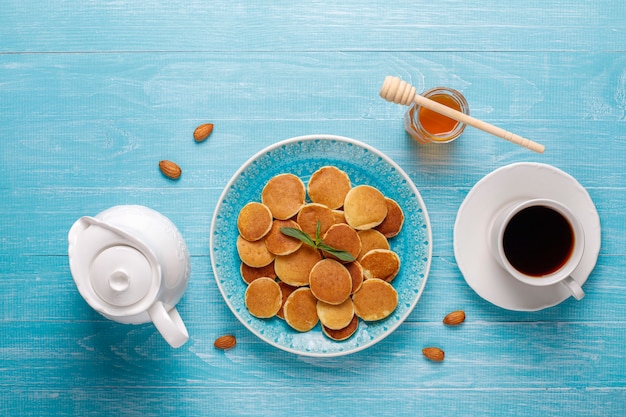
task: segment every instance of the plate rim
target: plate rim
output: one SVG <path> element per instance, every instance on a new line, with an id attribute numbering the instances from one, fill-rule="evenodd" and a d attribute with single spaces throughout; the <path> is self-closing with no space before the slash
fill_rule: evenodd
<path id="1" fill-rule="evenodd" d="M 224 187 L 215 206 L 211 221 L 210 234 L 209 252 L 213 276 L 223 300 L 231 312 L 240 323 L 253 334 L 258 337 L 264 342 L 278 349 L 297 355 L 313 357 L 336 357 L 356 353 L 372 346 L 383 340 L 394 332 L 408 317 L 412 312 L 423 294 L 429 277 L 432 264 L 433 246 L 432 227 L 425 203 L 418 189 L 407 173 L 392 159 L 383 152 L 372 146 L 358 140 L 343 136 L 328 134 L 310 134 L 293 137 L 278 141 L 259 150 L 244 162 L 233 174 Z M 423 221 L 426 228 L 426 237 L 428 242 L 427 257 L 424 267 L 424 277 L 422 283 L 409 307 L 393 326 L 380 337 L 369 341 L 349 350 L 329 352 L 313 352 L 297 350 L 274 342 L 264 337 L 255 329 L 250 327 L 237 313 L 229 301 L 219 281 L 214 253 L 214 244 L 217 216 L 231 187 L 243 172 L 260 157 L 285 145 L 314 140 L 323 140 L 343 142 L 362 148 L 380 157 L 395 170 L 404 179 L 412 194 L 417 200 L 422 210 Z"/>

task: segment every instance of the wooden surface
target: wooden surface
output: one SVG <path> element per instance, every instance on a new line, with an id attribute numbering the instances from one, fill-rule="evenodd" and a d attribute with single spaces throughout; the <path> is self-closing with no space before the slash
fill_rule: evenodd
<path id="1" fill-rule="evenodd" d="M 410 415 L 475 416 L 617 416 L 626 415 L 626 121 L 626 7 L 622 0 L 405 1 L 294 2 L 290 1 L 30 1 L 4 0 L 0 12 L 0 154 L 2 171 L 0 209 L 0 415 L 151 416 L 267 415 L 390 416 Z M 392 158 L 409 174 L 423 196 L 432 222 L 434 254 L 430 276 L 418 306 L 400 328 L 376 346 L 348 357 L 317 359 L 295 356 L 263 343 L 236 320 L 221 298 L 211 270 L 208 246 L 210 221 L 220 192 L 237 168 L 258 150 L 281 139 L 315 133 L 343 135 L 371 144 Z M 464 281 L 453 255 L 452 232 L 457 209 L 472 186 L 491 170 L 516 161 L 547 162 L 573 175 L 591 193 L 602 222 L 602 245 L 598 263 L 584 287 L 587 295 L 581 302 L 570 299 L 553 308 L 531 313 L 509 312 L 482 300 Z M 90 308 L 77 292 L 68 267 L 67 232 L 75 220 L 118 204 L 143 204 L 162 212 L 180 228 L 192 256 L 192 280 L 178 307 L 192 337 L 181 349 L 170 349 L 152 325 L 122 325 L 103 318 Z M 378 92 L 385 75 L 399 76 L 421 89 L 442 85 L 463 91 L 472 115 L 547 146 L 543 156 L 470 128 L 452 145 L 419 146 L 403 132 L 403 108 L 380 99 Z M 172 159 L 183 167 L 183 178 L 173 183 L 158 172 L 160 159 Z M 440 323 L 446 312 L 464 308 L 468 321 L 456 329 Z M 237 336 L 237 348 L 224 352 L 213 349 L 213 339 L 227 332 Z M 209 141 L 196 145 L 191 132 L 202 122 L 216 123 Z M 422 358 L 421 349 L 432 344 L 447 351 L 444 363 L 432 363 Z"/>

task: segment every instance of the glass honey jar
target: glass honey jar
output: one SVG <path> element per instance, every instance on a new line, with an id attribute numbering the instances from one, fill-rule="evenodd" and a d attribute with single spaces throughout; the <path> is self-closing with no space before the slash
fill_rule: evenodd
<path id="1" fill-rule="evenodd" d="M 405 114 L 404 121 L 406 130 L 413 139 L 420 143 L 448 143 L 459 137 L 465 129 L 466 125 L 436 112 L 413 103 L 409 108 Z M 426 91 L 421 94 L 423 96 L 453 109 L 469 115 L 469 106 L 465 98 L 459 91 L 445 87 L 436 87 Z"/>

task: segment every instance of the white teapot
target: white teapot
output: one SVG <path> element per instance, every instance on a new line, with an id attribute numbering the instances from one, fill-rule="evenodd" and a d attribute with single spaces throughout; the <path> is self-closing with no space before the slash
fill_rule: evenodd
<path id="1" fill-rule="evenodd" d="M 187 330 L 175 306 L 186 289 L 190 272 L 189 253 L 181 234 L 170 220 L 161 214 L 147 207 L 135 205 L 113 206 L 93 217 L 85 216 L 77 220 L 68 232 L 69 246 L 68 252 L 71 273 L 80 293 L 90 306 L 107 318 L 122 323 L 139 324 L 151 321 L 169 344 L 177 349 L 189 339 Z"/>

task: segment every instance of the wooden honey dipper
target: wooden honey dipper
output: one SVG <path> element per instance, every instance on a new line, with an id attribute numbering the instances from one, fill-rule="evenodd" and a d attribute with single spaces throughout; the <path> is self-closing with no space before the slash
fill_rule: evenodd
<path id="1" fill-rule="evenodd" d="M 422 96 L 416 93 L 416 88 L 397 77 L 387 76 L 384 81 L 379 95 L 386 100 L 398 104 L 405 105 L 409 105 L 413 103 L 448 117 L 454 120 L 484 131 L 493 135 L 504 139 L 516 144 L 527 148 L 538 153 L 544 153 L 545 147 L 540 144 L 508 131 L 475 118 L 456 110 Z"/>

